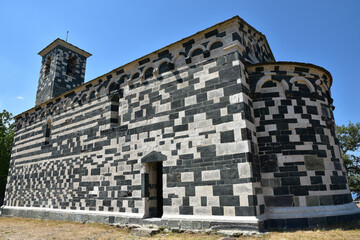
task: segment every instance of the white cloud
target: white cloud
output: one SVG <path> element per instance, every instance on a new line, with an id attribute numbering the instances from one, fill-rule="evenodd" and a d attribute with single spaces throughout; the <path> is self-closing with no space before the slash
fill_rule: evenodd
<path id="1" fill-rule="evenodd" d="M 21 100 L 25 98 L 24 97 L 20 96 L 19 96 L 16 98 Z"/>

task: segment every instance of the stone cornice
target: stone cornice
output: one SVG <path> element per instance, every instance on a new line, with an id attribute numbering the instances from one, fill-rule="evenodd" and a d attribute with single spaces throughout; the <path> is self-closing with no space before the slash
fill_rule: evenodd
<path id="1" fill-rule="evenodd" d="M 58 38 L 55 40 L 42 50 L 38 53 L 41 57 L 43 57 L 51 51 L 58 46 L 62 46 L 67 48 L 87 58 L 93 55 L 89 53 L 67 42 L 59 38 Z"/>

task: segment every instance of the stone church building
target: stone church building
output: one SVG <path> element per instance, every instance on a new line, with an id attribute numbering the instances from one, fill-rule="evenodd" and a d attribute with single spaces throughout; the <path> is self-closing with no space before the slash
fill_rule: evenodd
<path id="1" fill-rule="evenodd" d="M 360 211 L 352 201 L 336 134 L 331 94 L 332 76 L 324 68 L 306 63 L 276 62 L 265 36 L 236 16 L 115 69 L 84 84 L 86 60 L 91 54 L 58 38 L 39 53 L 42 61 L 35 106 L 15 117 L 16 131 L 2 215 L 90 222 L 156 224 L 185 229 L 198 229 L 223 226 L 251 229 L 308 227 L 328 224 L 340 221 L 359 219 Z"/>

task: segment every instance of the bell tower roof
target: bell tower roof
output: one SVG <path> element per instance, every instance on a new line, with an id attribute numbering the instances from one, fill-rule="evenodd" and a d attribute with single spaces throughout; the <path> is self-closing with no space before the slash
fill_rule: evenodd
<path id="1" fill-rule="evenodd" d="M 55 40 L 42 50 L 38 53 L 41 57 L 43 57 L 50 52 L 55 48 L 58 46 L 62 46 L 85 57 L 87 58 L 93 55 L 89 53 L 67 42 L 59 38 L 58 38 Z"/>

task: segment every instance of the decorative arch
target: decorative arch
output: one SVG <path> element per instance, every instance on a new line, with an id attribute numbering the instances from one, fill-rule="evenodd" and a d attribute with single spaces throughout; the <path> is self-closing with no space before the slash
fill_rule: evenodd
<path id="1" fill-rule="evenodd" d="M 51 109 L 51 112 L 56 113 L 58 113 L 59 110 L 58 105 L 54 105 Z"/>
<path id="2" fill-rule="evenodd" d="M 67 110 L 68 108 L 71 104 L 71 99 L 67 99 L 64 104 L 64 110 Z"/>
<path id="3" fill-rule="evenodd" d="M 120 85 L 123 84 L 128 80 L 129 76 L 125 74 L 123 74 L 119 79 L 119 83 Z"/>
<path id="4" fill-rule="evenodd" d="M 111 80 L 111 82 L 109 82 L 108 86 L 105 91 L 106 91 L 107 95 L 108 94 L 111 92 L 118 90 L 119 86 L 118 88 L 117 81 L 115 80 Z"/>
<path id="5" fill-rule="evenodd" d="M 158 70 L 159 75 L 163 74 L 164 73 L 170 71 L 169 62 L 170 61 L 164 61 L 159 65 Z"/>
<path id="6" fill-rule="evenodd" d="M 325 81 L 323 81 L 319 79 L 314 83 L 321 88 L 322 92 L 326 93 L 324 92 L 328 91 L 329 88 L 327 86 L 324 82 Z"/>
<path id="7" fill-rule="evenodd" d="M 130 87 L 128 88 L 133 88 L 134 86 L 134 84 L 135 80 L 140 79 L 140 73 L 141 72 L 137 71 L 135 72 L 131 75 L 130 79 L 127 80 L 127 85 Z"/>
<path id="8" fill-rule="evenodd" d="M 289 87 L 288 83 L 284 80 L 283 80 L 280 82 L 271 78 L 271 76 L 263 76 L 257 83 L 256 85 L 255 92 L 266 93 L 275 92 L 279 92 L 280 97 L 285 97 L 285 91 L 289 89 Z M 272 82 L 277 86 L 273 87 L 269 87 L 265 88 L 263 86 L 268 82 Z"/>
<path id="9" fill-rule="evenodd" d="M 185 59 L 186 57 L 185 53 L 181 53 L 183 52 L 180 53 L 175 57 L 173 62 L 176 68 L 178 68 L 186 65 Z"/>
<path id="10" fill-rule="evenodd" d="M 96 98 L 97 97 L 98 97 L 103 94 L 105 93 L 105 88 L 102 84 L 101 86 L 97 88 Z"/>
<path id="11" fill-rule="evenodd" d="M 72 109 L 79 100 L 79 98 L 77 95 L 73 100 L 71 104 Z"/>
<path id="12" fill-rule="evenodd" d="M 87 101 L 89 102 L 96 98 L 96 91 L 93 89 L 89 91 L 91 93 L 89 94 L 88 95 Z"/>
<path id="13" fill-rule="evenodd" d="M 146 80 L 151 78 L 155 75 L 153 74 L 154 68 L 152 66 L 149 66 L 144 72 L 144 80 Z"/>
<path id="14" fill-rule="evenodd" d="M 191 53 L 190 56 L 191 57 L 195 57 L 203 54 L 204 50 L 203 52 L 203 49 L 199 48 L 194 49 Z"/>
<path id="15" fill-rule="evenodd" d="M 189 57 L 195 57 L 203 54 L 206 50 L 206 48 L 202 45 L 198 45 L 196 46 L 195 46 L 191 49 L 190 50 L 188 56 Z"/>
<path id="16" fill-rule="evenodd" d="M 35 118 L 33 115 L 29 120 L 29 125 L 30 125 L 34 122 Z"/>
<path id="17" fill-rule="evenodd" d="M 292 78 L 291 78 L 289 82 L 292 84 L 292 88 L 293 92 L 295 88 L 295 90 L 299 90 L 299 89 L 295 84 L 295 83 L 299 83 L 303 84 L 307 86 L 310 92 L 315 92 L 315 89 L 313 85 L 309 80 L 304 77 L 294 77 Z"/>
<path id="18" fill-rule="evenodd" d="M 209 47 L 207 48 L 211 51 L 214 50 L 218 48 L 220 48 L 224 46 L 223 42 L 220 40 L 216 39 L 214 40 L 208 44 Z"/>

